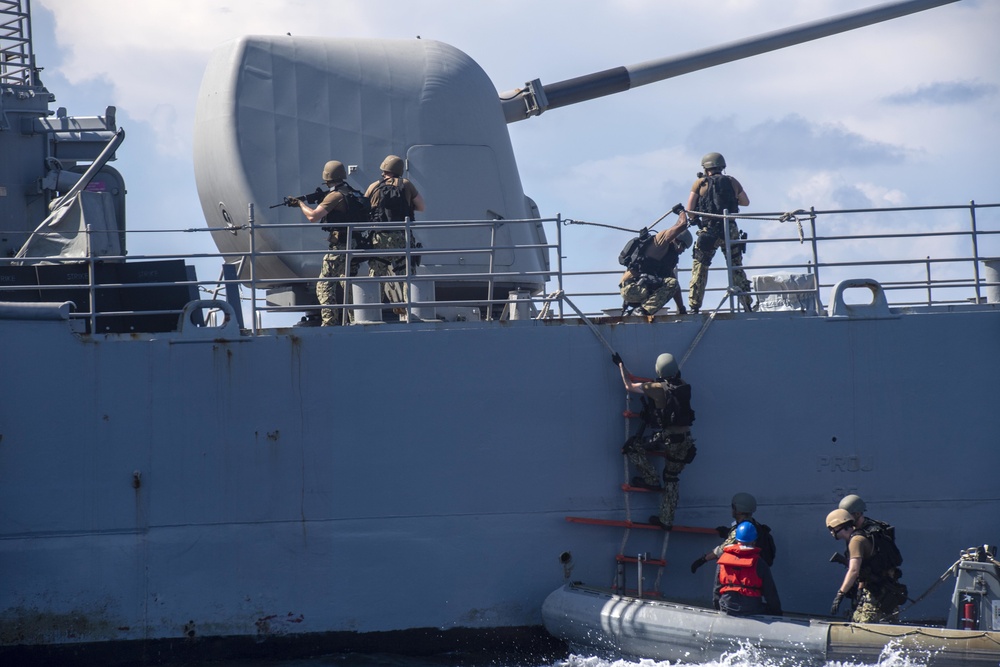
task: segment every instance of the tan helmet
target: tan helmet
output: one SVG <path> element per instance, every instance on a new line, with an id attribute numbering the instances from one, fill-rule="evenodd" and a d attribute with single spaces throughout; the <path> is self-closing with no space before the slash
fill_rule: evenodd
<path id="1" fill-rule="evenodd" d="M 678 367 L 673 355 L 669 353 L 663 353 L 656 358 L 655 369 L 657 377 L 668 378 L 675 376 L 679 371 Z"/>
<path id="2" fill-rule="evenodd" d="M 733 509 L 737 512 L 747 514 L 751 514 L 756 510 L 757 504 L 755 497 L 748 493 L 740 492 L 734 495 L 731 502 Z"/>
<path id="3" fill-rule="evenodd" d="M 725 169 L 726 165 L 725 158 L 719 152 L 711 152 L 702 157 L 701 166 L 706 169 L 714 168 L 721 169 Z"/>
<path id="4" fill-rule="evenodd" d="M 384 172 L 388 172 L 392 174 L 396 177 L 400 177 L 403 175 L 404 167 L 404 162 L 402 158 L 394 155 L 390 155 L 385 158 L 380 166 L 380 170 Z"/>
<path id="5" fill-rule="evenodd" d="M 347 175 L 345 166 L 340 161 L 332 160 L 327 162 L 324 166 L 322 174 L 322 179 L 324 182 L 345 180 Z"/>
<path id="6" fill-rule="evenodd" d="M 862 498 L 855 494 L 851 494 L 844 497 L 840 502 L 838 506 L 840 509 L 845 510 L 851 514 L 864 513 L 866 510 L 866 505 Z"/>
<path id="7" fill-rule="evenodd" d="M 685 229 L 682 233 L 675 238 L 674 241 L 681 246 L 681 252 L 690 248 L 693 242 L 693 236 L 689 230 Z"/>
<path id="8" fill-rule="evenodd" d="M 843 526 L 847 524 L 853 524 L 854 520 L 850 513 L 846 510 L 838 508 L 829 513 L 826 519 L 826 525 L 828 529 L 832 530 Z"/>

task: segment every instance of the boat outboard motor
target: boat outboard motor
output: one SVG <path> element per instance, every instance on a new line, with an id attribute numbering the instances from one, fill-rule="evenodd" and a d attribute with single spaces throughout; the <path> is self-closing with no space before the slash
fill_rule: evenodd
<path id="1" fill-rule="evenodd" d="M 985 545 L 964 550 L 953 568 L 956 578 L 956 582 L 946 625 L 947 628 L 986 631 L 1000 631 L 1000 563 L 997 559 L 997 546 Z"/>

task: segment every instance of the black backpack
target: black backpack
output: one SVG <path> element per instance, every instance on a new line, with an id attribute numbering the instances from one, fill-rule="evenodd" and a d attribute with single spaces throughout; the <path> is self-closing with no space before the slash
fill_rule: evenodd
<path id="1" fill-rule="evenodd" d="M 343 223 L 364 223 L 369 221 L 371 208 L 370 199 L 344 181 L 336 185 L 333 189 L 344 197 L 347 209 L 343 212 L 332 212 L 327 215 L 326 222 L 335 224 L 323 226 L 323 229 L 331 233 L 331 249 L 333 245 L 333 233 L 344 234 L 347 228 Z M 353 231 L 352 238 L 352 248 L 365 248 L 371 246 L 368 242 L 368 230 Z"/>
<path id="2" fill-rule="evenodd" d="M 721 216 L 727 210 L 731 215 L 739 211 L 738 199 L 731 178 L 722 174 L 714 174 L 706 177 L 707 189 L 704 195 L 699 196 L 694 208 L 694 212 L 702 212 Z M 718 218 L 704 218 L 698 217 L 698 226 L 703 228 L 711 226 L 717 226 L 721 228 L 722 220 Z"/>
<path id="3" fill-rule="evenodd" d="M 406 198 L 402 179 L 395 178 L 390 180 L 381 179 L 373 193 L 373 200 L 375 192 L 378 192 L 377 205 L 371 207 L 371 222 L 402 222 L 408 217 L 413 219 L 413 210 Z"/>
<path id="4" fill-rule="evenodd" d="M 632 273 L 637 277 L 642 273 L 642 264 L 645 257 L 645 251 L 652 241 L 653 237 L 645 227 L 638 236 L 628 241 L 622 250 L 619 255 L 619 263 Z"/>
<path id="5" fill-rule="evenodd" d="M 872 540 L 874 548 L 873 558 L 876 562 L 874 569 L 880 570 L 899 567 L 904 560 L 895 543 L 894 534 L 894 527 L 881 521 L 866 518 L 865 522 L 860 531 L 864 535 Z"/>

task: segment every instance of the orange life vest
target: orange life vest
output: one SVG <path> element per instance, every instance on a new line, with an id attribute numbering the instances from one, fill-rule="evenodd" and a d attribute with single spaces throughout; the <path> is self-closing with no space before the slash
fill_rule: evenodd
<path id="1" fill-rule="evenodd" d="M 738 544 L 724 546 L 723 553 L 718 559 L 719 569 L 720 594 L 731 592 L 753 597 L 761 597 L 763 582 L 757 572 L 757 563 L 760 557 L 760 549 L 756 547 L 750 548 L 743 547 Z"/>

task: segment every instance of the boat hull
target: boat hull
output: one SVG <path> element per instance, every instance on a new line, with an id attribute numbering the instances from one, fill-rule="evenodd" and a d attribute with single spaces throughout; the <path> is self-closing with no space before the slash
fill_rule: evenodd
<path id="1" fill-rule="evenodd" d="M 726 655 L 743 654 L 756 663 L 777 657 L 793 664 L 822 665 L 832 661 L 868 664 L 877 664 L 891 655 L 906 656 L 918 664 L 962 666 L 995 665 L 1000 658 L 1000 633 L 906 626 L 841 623 L 812 619 L 768 616 L 734 617 L 714 610 L 662 601 L 623 596 L 582 586 L 566 585 L 547 596 L 542 612 L 546 630 L 562 639 L 574 650 L 586 653 L 597 651 L 608 656 L 700 663 L 719 661 Z"/>

